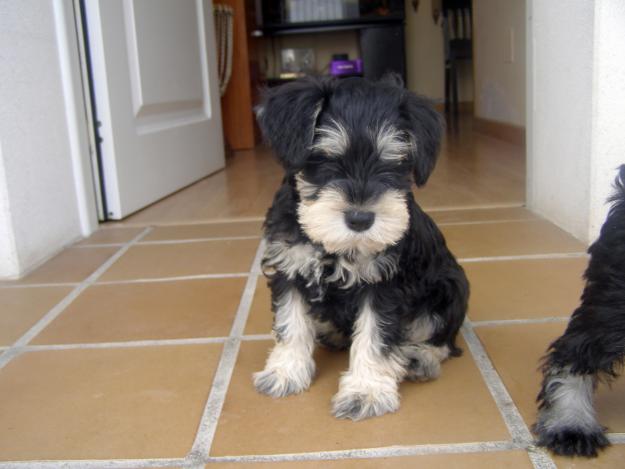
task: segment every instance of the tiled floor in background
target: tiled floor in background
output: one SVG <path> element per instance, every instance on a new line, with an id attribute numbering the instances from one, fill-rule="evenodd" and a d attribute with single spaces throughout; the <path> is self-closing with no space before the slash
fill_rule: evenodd
<path id="1" fill-rule="evenodd" d="M 466 353 L 446 363 L 437 382 L 402 384 L 402 408 L 395 414 L 357 423 L 337 420 L 330 415 L 330 399 L 347 364 L 347 354 L 317 350 L 318 375 L 310 391 L 278 401 L 256 394 L 251 383 L 251 372 L 261 369 L 271 344 L 269 300 L 264 280 L 258 274 L 261 218 L 281 175 L 265 150 L 236 155 L 225 170 L 119 223 L 107 225 L 92 237 L 69 248 L 21 281 L 0 283 L 0 427 L 0 467 L 61 467 L 129 467 L 254 467 L 405 468 L 554 467 L 619 467 L 625 457 L 625 445 L 616 444 L 596 460 L 553 458 L 533 448 L 527 426 L 535 419 L 534 400 L 538 387 L 537 361 L 550 341 L 561 332 L 580 295 L 586 248 L 562 231 L 523 208 L 523 149 L 469 133 L 448 141 L 431 183 L 416 195 L 443 230 L 451 247 L 463 264 L 473 285 L 469 316 L 460 341 Z M 601 387 L 597 397 L 598 414 L 616 442 L 625 443 L 625 381 L 619 380 L 610 391 Z"/>

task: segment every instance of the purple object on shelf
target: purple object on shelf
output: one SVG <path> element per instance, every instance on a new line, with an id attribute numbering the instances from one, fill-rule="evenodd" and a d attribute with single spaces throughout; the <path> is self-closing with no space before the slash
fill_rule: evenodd
<path id="1" fill-rule="evenodd" d="M 332 60 L 330 63 L 330 74 L 334 76 L 351 75 L 362 74 L 363 68 L 362 63 L 362 59 L 357 59 L 353 60 Z"/>

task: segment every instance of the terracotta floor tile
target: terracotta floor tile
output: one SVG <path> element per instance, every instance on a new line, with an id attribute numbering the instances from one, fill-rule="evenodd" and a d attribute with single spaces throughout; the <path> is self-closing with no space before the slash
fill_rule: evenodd
<path id="1" fill-rule="evenodd" d="M 31 273 L 21 279 L 14 281 L 6 281 L 0 282 L 0 284 L 22 284 L 45 283 L 78 283 L 82 281 L 86 278 L 98 268 L 120 248 L 114 247 L 98 247 L 96 248 L 70 248 L 66 249 Z"/>
<path id="2" fill-rule="evenodd" d="M 200 221 L 219 220 L 264 216 L 283 177 L 283 171 L 270 150 L 262 146 L 250 151 L 239 151 L 227 160 L 226 168 L 154 204 L 124 220 L 123 224 L 156 224 L 187 223 Z"/>
<path id="3" fill-rule="evenodd" d="M 0 288 L 0 345 L 10 345 L 20 337 L 56 304 L 64 298 L 73 289 L 70 287 L 35 287 L 31 288 Z"/>
<path id="4" fill-rule="evenodd" d="M 539 389 L 541 375 L 538 370 L 540 356 L 544 354 L 548 345 L 564 331 L 566 324 L 531 324 L 507 326 L 480 327 L 475 330 L 484 345 L 496 369 L 511 395 L 527 424 L 535 423 L 536 412 L 535 399 Z M 608 427 L 611 432 L 625 432 L 625 379 L 619 378 L 612 385 L 611 391 L 607 386 L 600 385 L 596 394 L 596 408 L 600 423 Z"/>
<path id="5" fill-rule="evenodd" d="M 272 330 L 272 326 L 273 314 L 271 310 L 271 295 L 265 277 L 259 275 L 252 304 L 250 310 L 244 333 L 247 334 L 269 334 Z"/>
<path id="6" fill-rule="evenodd" d="M 470 122 L 465 122 L 460 136 L 447 136 L 443 144 L 441 154 L 434 171 L 424 188 L 416 190 L 417 201 L 423 208 L 452 208 L 498 204 L 515 204 L 522 205 L 525 201 L 525 148 L 470 132 Z"/>
<path id="7" fill-rule="evenodd" d="M 256 463 L 248 467 L 253 468 L 292 468 L 310 469 L 322 467 L 332 469 L 370 469 L 387 468 L 392 469 L 415 468 L 442 469 L 481 469 L 489 467 L 496 468 L 507 467 L 515 469 L 520 468 L 529 468 L 533 467 L 525 451 L 503 451 L 502 452 L 455 454 L 442 454 L 384 458 L 362 459 L 311 461 L 299 461 Z M 246 467 L 238 463 L 207 464 L 206 469 L 216 467 L 220 469 L 231 469 Z"/>
<path id="8" fill-rule="evenodd" d="M 100 244 L 122 244 L 130 241 L 141 233 L 145 228 L 126 228 L 122 227 L 116 228 L 106 228 L 102 228 L 87 238 L 75 244 L 77 245 Z"/>
<path id="9" fill-rule="evenodd" d="M 205 274 L 249 272 L 255 253 L 260 241 L 256 239 L 250 240 L 232 240 L 208 241 L 159 245 L 137 245 L 132 247 L 115 263 L 104 273 L 100 280 L 104 281 L 115 280 L 143 279 Z"/>
<path id="10" fill-rule="evenodd" d="M 309 392 L 283 399 L 274 399 L 255 393 L 250 376 L 263 367 L 271 342 L 243 342 L 212 447 L 212 455 L 263 454 L 344 449 L 406 444 L 467 442 L 508 439 L 509 435 L 497 409 L 477 369 L 468 353 L 445 364 L 440 379 L 427 383 L 404 383 L 401 388 L 402 406 L 397 413 L 359 422 L 354 422 L 336 419 L 330 413 L 330 399 L 337 389 L 340 372 L 347 368 L 347 354 L 317 350 L 317 377 Z M 244 439 L 240 435 L 254 435 Z"/>
<path id="11" fill-rule="evenodd" d="M 469 315 L 472 320 L 521 319 L 554 316 L 569 316 L 578 305 L 584 284 L 582 275 L 589 261 L 585 256 L 581 258 L 523 260 L 468 263 L 463 265 L 469 279 L 471 288 Z"/>
<path id="12" fill-rule="evenodd" d="M 55 320 L 34 339 L 34 343 L 43 344 L 81 343 L 225 336 L 229 334 L 246 278 L 231 278 L 149 283 L 98 285 L 90 287 L 82 294 Z"/>
<path id="13" fill-rule="evenodd" d="M 219 344 L 151 348 L 147 347 L 89 350 L 72 350 L 26 353 L 13 360 L 0 373 L 0 460 L 48 459 L 90 459 L 184 457 L 191 447 L 208 394 L 221 349 Z"/>
<path id="14" fill-rule="evenodd" d="M 425 208 L 456 208 L 498 204 L 524 205 L 525 201 L 525 149 L 521 146 L 514 145 L 472 132 L 472 120 L 463 118 L 461 133 L 456 136 L 447 136 L 434 172 L 425 187 L 415 191 L 418 203 Z M 234 156 L 228 159 L 225 169 L 190 186 L 123 220 L 122 225 L 139 225 L 186 223 L 211 220 L 223 220 L 252 217 L 264 217 L 283 176 L 283 171 L 267 148 L 259 147 L 250 151 L 235 152 Z"/>
<path id="15" fill-rule="evenodd" d="M 142 240 L 147 241 L 176 240 L 208 238 L 230 237 L 243 236 L 261 236 L 262 221 L 244 221 L 232 223 L 218 223 L 198 224 L 184 225 L 162 226 L 156 227 Z"/>
<path id="16" fill-rule="evenodd" d="M 614 445 L 601 452 L 599 457 L 591 459 L 579 458 L 553 457 L 554 461 L 559 469 L 615 469 L 624 466 L 625 456 L 625 445 Z"/>
<path id="17" fill-rule="evenodd" d="M 542 220 L 531 220 L 527 221 L 461 225 L 450 225 L 440 226 L 451 250 L 457 258 L 464 258 L 555 253 L 580 252 L 585 251 L 586 247 L 580 242 L 554 225 Z"/>
<path id="18" fill-rule="evenodd" d="M 529 220 L 538 218 L 535 214 L 523 207 L 507 207 L 505 208 L 466 209 L 462 210 L 431 210 L 428 213 L 436 223 L 457 223 L 480 222 L 519 220 Z"/>

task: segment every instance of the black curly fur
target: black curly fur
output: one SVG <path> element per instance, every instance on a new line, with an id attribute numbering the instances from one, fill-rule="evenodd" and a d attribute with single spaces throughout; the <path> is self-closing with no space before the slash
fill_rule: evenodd
<path id="1" fill-rule="evenodd" d="M 590 377 L 594 385 L 599 380 L 610 380 L 619 374 L 625 358 L 625 165 L 622 165 L 615 183 L 615 193 L 609 200 L 612 204 L 598 239 L 588 250 L 591 257 L 585 275 L 586 285 L 581 298 L 581 305 L 574 311 L 565 333 L 551 344 L 541 366 L 544 377 L 537 399 L 540 412 L 534 430 L 538 437 L 537 443 L 550 449 L 556 453 L 565 455 L 596 456 L 597 451 L 609 445 L 603 428 L 597 424 L 586 426 L 582 428 L 569 428 L 564 424 L 558 425 L 558 415 L 553 415 L 554 397 L 560 385 L 561 377 Z"/>
<path id="2" fill-rule="evenodd" d="M 280 301 L 291 291 L 297 291 L 305 301 L 309 313 L 316 322 L 330 328 L 331 333 L 317 332 L 317 341 L 335 348 L 343 348 L 349 345 L 357 318 L 366 300 L 374 312 L 384 354 L 414 345 L 410 327 L 422 319 L 433 328 L 426 337 L 417 341 L 422 346 L 447 347 L 452 357 L 462 353 L 456 345 L 456 337 L 466 314 L 469 286 L 465 273 L 447 247 L 442 234 L 430 217 L 418 206 L 412 193 L 412 184 L 424 185 L 435 166 L 444 122 L 433 109 L 430 102 L 407 91 L 396 77 L 388 77 L 376 83 L 358 78 L 343 79 L 312 78 L 288 84 L 267 92 L 258 113 L 259 125 L 284 168 L 286 175 L 267 214 L 264 229 L 266 243 L 300 249 L 320 256 L 318 269 L 314 275 L 292 275 L 273 267 L 267 256 L 262 265 L 267 268 L 274 312 L 279 309 Z M 389 191 L 400 196 L 408 217 L 403 235 L 362 261 L 357 246 L 351 251 L 328 252 L 321 241 L 313 242 L 300 224 L 298 212 L 303 203 L 317 200 L 319 193 L 327 187 L 340 193 L 348 210 L 377 202 Z M 376 262 L 380 257 L 391 272 L 374 281 L 359 281 L 346 285 L 339 281 L 329 280 L 340 262 Z M 350 142 L 341 155 L 330 155 L 315 148 L 315 128 L 341 124 Z M 392 128 L 398 137 L 403 152 L 398 158 L 384 158 L 379 142 L 380 129 Z M 334 410 L 337 417 L 358 415 L 361 410 L 355 401 Z M 303 180 L 314 193 L 302 197 L 297 184 Z M 416 377 L 423 371 L 414 359 L 407 366 Z M 278 341 L 284 332 L 277 330 Z"/>

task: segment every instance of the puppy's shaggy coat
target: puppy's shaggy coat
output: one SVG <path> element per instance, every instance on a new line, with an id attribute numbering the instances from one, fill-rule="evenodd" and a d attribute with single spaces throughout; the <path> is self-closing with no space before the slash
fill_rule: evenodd
<path id="1" fill-rule="evenodd" d="M 340 80 L 312 79 L 294 82 L 270 91 L 257 113 L 260 127 L 287 173 L 265 220 L 266 251 L 261 265 L 271 288 L 276 343 L 263 370 L 253 377 L 259 392 L 276 397 L 302 392 L 309 387 L 316 371 L 312 354 L 316 343 L 336 349 L 350 348 L 350 368 L 341 378 L 338 392 L 333 400 L 333 415 L 356 420 L 395 411 L 399 406 L 398 384 L 404 379 L 425 380 L 439 376 L 441 360 L 461 353 L 454 343 L 467 309 L 468 283 L 463 271 L 446 246 L 445 240 L 435 224 L 417 205 L 411 191 L 412 182 L 423 186 L 434 167 L 441 137 L 441 120 L 428 102 L 404 90 L 400 81 L 392 77 L 376 83 L 357 78 Z"/>
<path id="2" fill-rule="evenodd" d="M 596 456 L 598 450 L 609 444 L 602 427 L 596 420 L 593 402 L 593 393 L 598 379 L 615 377 L 625 358 L 625 165 L 623 165 L 616 181 L 616 191 L 611 200 L 613 204 L 597 241 L 589 248 L 590 260 L 585 274 L 586 285 L 581 298 L 581 304 L 574 312 L 564 334 L 550 345 L 542 370 L 544 375 L 541 390 L 538 396 L 539 414 L 534 430 L 538 437 L 538 444 L 547 447 L 556 453 L 566 455 Z"/>

